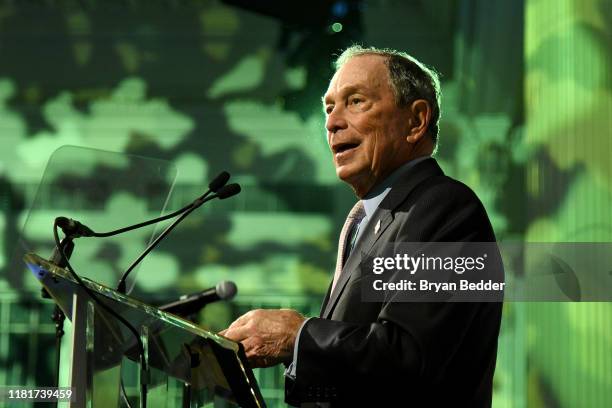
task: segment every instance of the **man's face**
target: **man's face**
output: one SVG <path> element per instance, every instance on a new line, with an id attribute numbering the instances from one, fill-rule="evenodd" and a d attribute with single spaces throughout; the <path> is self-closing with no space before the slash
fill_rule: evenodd
<path id="1" fill-rule="evenodd" d="M 350 59 L 334 74 L 324 98 L 326 117 L 327 140 L 333 155 L 333 159 L 338 177 L 352 186 L 359 197 L 363 197 L 369 190 L 409 159 L 412 147 L 406 140 L 409 129 L 409 108 L 398 108 L 395 102 L 394 95 L 389 83 L 388 71 L 384 57 L 376 55 L 361 55 Z"/>

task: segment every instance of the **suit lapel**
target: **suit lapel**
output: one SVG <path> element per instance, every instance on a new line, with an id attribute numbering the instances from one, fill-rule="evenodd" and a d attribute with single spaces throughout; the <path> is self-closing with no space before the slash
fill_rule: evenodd
<path id="1" fill-rule="evenodd" d="M 422 182 L 429 178 L 444 174 L 434 158 L 419 163 L 394 184 L 391 190 L 369 220 L 365 230 L 346 261 L 341 275 L 337 283 L 334 291 L 330 294 L 331 286 L 328 291 L 322 306 L 322 318 L 330 318 L 333 311 L 348 282 L 359 267 L 364 255 L 368 254 L 373 246 L 383 235 L 394 219 L 394 210 L 407 199 L 408 195 Z M 375 227 L 380 221 L 380 227 Z"/>
<path id="2" fill-rule="evenodd" d="M 387 228 L 391 223 L 393 219 L 391 211 L 379 209 L 373 215 L 372 219 L 368 223 L 361 237 L 354 247 L 345 263 L 342 273 L 337 283 L 334 291 L 330 295 L 323 314 L 323 318 L 328 318 L 333 310 L 340 296 L 343 292 L 345 287 L 353 274 L 352 272 L 358 267 L 362 258 L 362 254 L 366 254 L 384 233 Z M 375 226 L 378 222 L 380 219 L 380 226 L 377 234 L 374 233 Z"/>
<path id="3" fill-rule="evenodd" d="M 319 317 L 323 317 L 324 316 L 324 312 L 329 301 L 332 284 L 332 282 L 331 281 L 328 287 L 327 292 L 322 303 L 320 311 Z"/>

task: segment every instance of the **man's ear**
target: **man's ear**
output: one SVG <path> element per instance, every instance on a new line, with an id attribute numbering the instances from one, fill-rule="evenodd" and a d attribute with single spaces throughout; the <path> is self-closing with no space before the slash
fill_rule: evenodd
<path id="1" fill-rule="evenodd" d="M 416 143 L 426 134 L 431 117 L 432 110 L 428 102 L 423 99 L 417 99 L 408 107 L 410 116 L 409 123 L 409 127 L 407 137 L 407 141 L 411 143 Z"/>

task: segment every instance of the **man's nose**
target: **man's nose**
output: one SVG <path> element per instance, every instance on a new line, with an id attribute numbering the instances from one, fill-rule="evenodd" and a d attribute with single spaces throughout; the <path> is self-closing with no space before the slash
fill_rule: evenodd
<path id="1" fill-rule="evenodd" d="M 347 127 L 347 123 L 343 112 L 340 107 L 336 107 L 327 115 L 326 122 L 326 128 L 330 133 L 334 133 L 338 131 Z"/>

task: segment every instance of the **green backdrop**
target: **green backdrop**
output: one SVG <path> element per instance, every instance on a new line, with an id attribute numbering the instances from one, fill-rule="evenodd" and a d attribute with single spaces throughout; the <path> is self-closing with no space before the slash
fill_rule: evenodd
<path id="1" fill-rule="evenodd" d="M 443 92 L 439 160 L 446 172 L 472 187 L 484 203 L 500 240 L 558 242 L 609 242 L 612 237 L 612 164 L 612 5 L 607 0 L 431 1 L 367 0 L 361 1 L 278 2 L 267 16 L 217 1 L 91 2 L 25 1 L 0 3 L 0 297 L 0 385 L 51 385 L 54 373 L 54 332 L 49 301 L 40 299 L 37 284 L 24 269 L 19 258 L 27 248 L 50 255 L 51 225 L 24 224 L 33 205 L 51 214 L 70 216 L 75 209 L 87 209 L 81 220 L 100 230 L 159 215 L 165 191 L 173 188 L 165 210 L 176 209 L 191 201 L 217 172 L 227 169 L 244 188 L 240 196 L 195 212 L 139 269 L 134 295 L 149 302 L 160 303 L 230 278 L 239 285 L 239 294 L 233 303 L 209 305 L 199 316 L 201 324 L 216 330 L 223 328 L 239 314 L 254 307 L 292 307 L 315 315 L 333 272 L 339 228 L 356 197 L 336 178 L 326 140 L 320 98 L 331 75 L 333 55 L 352 42 L 404 50 L 440 71 Z M 494 407 L 612 407 L 612 308 L 609 303 L 507 303 L 505 307 L 494 388 Z M 77 244 L 74 257 L 81 274 L 112 283 L 152 236 L 150 230 L 121 238 Z M 82 175 L 54 191 L 38 187 L 51 154 L 65 144 L 128 154 L 122 165 L 72 166 Z M 142 196 L 131 195 L 129 182 L 144 174 L 135 155 L 164 160 L 176 171 L 176 178 Z M 282 369 L 256 370 L 268 406 L 283 406 Z M 107 179 L 103 189 L 94 180 Z"/>

